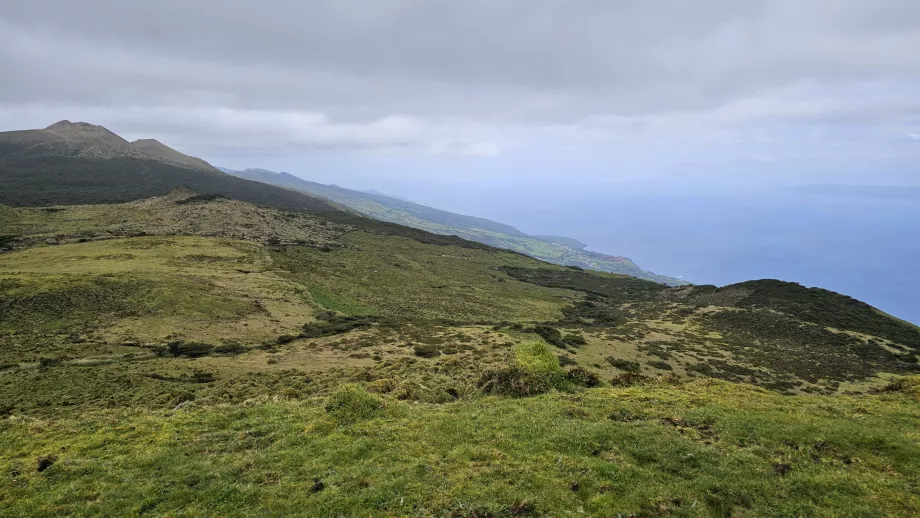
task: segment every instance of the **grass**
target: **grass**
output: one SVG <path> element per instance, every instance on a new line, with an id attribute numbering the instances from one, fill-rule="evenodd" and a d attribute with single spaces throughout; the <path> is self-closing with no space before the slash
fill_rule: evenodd
<path id="1" fill-rule="evenodd" d="M 5 344 L 0 356 L 3 360 L 29 360 L 28 353 L 67 357 L 111 352 L 110 344 L 130 343 L 156 345 L 176 339 L 217 343 L 226 340 L 261 342 L 295 330 L 313 319 L 314 309 L 304 289 L 270 271 L 271 262 L 260 246 L 247 242 L 191 237 L 149 237 L 88 242 L 62 246 L 46 246 L 0 255 L 0 313 L 0 343 Z"/>
<path id="2" fill-rule="evenodd" d="M 561 289 L 546 288 L 514 280 L 498 270 L 499 266 L 510 264 L 536 264 L 532 259 L 505 252 L 472 249 L 448 245 L 433 246 L 400 237 L 354 232 L 342 237 L 343 247 L 326 252 L 309 247 L 286 247 L 273 250 L 272 258 L 277 266 L 292 273 L 290 279 L 310 287 L 311 293 L 318 294 L 318 301 L 328 307 L 354 315 L 371 313 L 407 321 L 430 320 L 469 322 L 527 321 L 560 318 L 564 302 L 578 298 L 574 293 Z"/>
<path id="3" fill-rule="evenodd" d="M 326 411 L 324 402 L 279 401 L 162 412 L 132 410 L 96 412 L 72 419 L 11 418 L 0 422 L 2 477 L 0 496 L 8 514 L 29 516 L 149 514 L 187 516 L 303 515 L 314 516 L 511 516 L 515 515 L 678 516 L 906 516 L 920 513 L 920 452 L 916 424 L 920 418 L 917 396 L 905 393 L 855 397 L 783 396 L 744 385 L 707 381 L 682 385 L 656 384 L 515 399 L 495 397 L 438 405 L 391 402 L 344 421 Z M 359 408 L 369 396 L 361 392 Z"/>
<path id="4" fill-rule="evenodd" d="M 767 283 L 759 299 L 746 287 L 726 290 L 667 287 L 638 279 L 550 265 L 510 252 L 383 224 L 359 226 L 221 200 L 178 204 L 169 197 L 123 205 L 0 210 L 0 234 L 12 235 L 0 261 L 0 514 L 38 516 L 81 515 L 457 516 L 904 516 L 920 514 L 920 389 L 920 378 L 892 377 L 918 371 L 913 344 L 811 323 L 776 309 L 812 304 L 803 314 L 821 321 L 843 303 L 841 322 L 883 329 L 887 337 L 914 336 L 900 322 L 865 323 L 863 307 L 823 293 Z"/>

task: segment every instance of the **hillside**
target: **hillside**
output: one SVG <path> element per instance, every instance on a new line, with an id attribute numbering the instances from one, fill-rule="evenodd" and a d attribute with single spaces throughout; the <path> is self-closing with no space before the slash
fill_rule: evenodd
<path id="1" fill-rule="evenodd" d="M 559 236 L 527 236 L 508 226 L 383 196 L 315 184 L 313 194 L 301 193 L 303 179 L 261 170 L 246 174 L 273 179 L 276 186 L 230 176 L 153 140 L 129 142 L 99 126 L 62 122 L 43 130 L 0 133 L 0 258 L 0 512 L 13 516 L 107 515 L 202 516 L 617 516 L 910 516 L 920 514 L 920 449 L 915 428 L 920 416 L 920 328 L 843 294 L 767 278 L 725 286 L 672 286 L 631 276 L 545 262 L 524 254 L 530 244 L 560 251 L 555 262 L 590 260 L 582 243 Z"/>
<path id="2" fill-rule="evenodd" d="M 588 515 L 916 514 L 920 509 L 916 423 L 920 416 L 920 329 L 843 295 L 769 279 L 728 286 L 668 286 L 632 277 L 563 267 L 469 241 L 336 213 L 288 212 L 181 188 L 162 196 L 125 203 L 0 209 L 0 386 L 1 500 L 12 515 L 105 514 L 282 515 L 557 516 L 578 508 Z"/>
<path id="3" fill-rule="evenodd" d="M 448 212 L 398 198 L 377 193 L 351 190 L 336 186 L 307 181 L 287 173 L 277 173 L 263 169 L 248 169 L 240 171 L 222 168 L 224 172 L 248 179 L 296 190 L 325 198 L 379 220 L 400 224 L 439 234 L 453 235 L 492 246 L 513 250 L 555 264 L 576 266 L 601 271 L 623 274 L 671 285 L 687 284 L 681 280 L 656 274 L 643 270 L 626 257 L 613 256 L 585 250 L 586 245 L 573 239 L 557 236 L 530 236 L 511 226 L 485 219 Z"/>
<path id="4" fill-rule="evenodd" d="M 139 139 L 129 144 L 130 147 L 139 151 L 146 155 L 168 162 L 170 162 L 217 173 L 221 172 L 216 168 L 200 158 L 188 156 L 177 151 L 169 147 L 154 139 Z"/>
<path id="5" fill-rule="evenodd" d="M 184 155 L 155 141 L 140 141 L 129 143 L 103 127 L 89 124 L 62 121 L 42 130 L 0 132 L 0 203 L 12 206 L 35 206 L 59 204 L 117 203 L 164 195 L 179 187 L 188 187 L 203 195 L 221 195 L 269 207 L 331 214 L 340 211 L 327 202 L 305 194 L 242 179 L 222 173 L 202 160 Z"/>

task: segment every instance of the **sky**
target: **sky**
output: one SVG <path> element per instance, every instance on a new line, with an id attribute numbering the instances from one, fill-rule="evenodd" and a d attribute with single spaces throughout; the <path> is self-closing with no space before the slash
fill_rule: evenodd
<path id="1" fill-rule="evenodd" d="M 834 183 L 920 185 L 920 2 L 913 0 L 625 0 L 355 0 L 159 0 L 154 2 L 123 0 L 4 1 L 0 21 L 0 130 L 44 127 L 60 119 L 98 123 L 130 139 L 152 137 L 223 167 L 266 167 L 351 187 L 401 191 L 425 198 L 425 190 L 525 184 L 552 190 L 563 184 L 597 189 L 633 182 L 672 185 L 729 185 Z"/>

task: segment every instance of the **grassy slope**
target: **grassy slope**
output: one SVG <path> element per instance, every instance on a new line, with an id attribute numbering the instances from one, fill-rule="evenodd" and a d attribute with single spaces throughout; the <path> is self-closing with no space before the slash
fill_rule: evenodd
<path id="1" fill-rule="evenodd" d="M 167 412 L 111 411 L 83 415 L 78 419 L 11 419 L 0 422 L 1 462 L 5 476 L 0 479 L 0 499 L 11 514 L 35 516 L 164 514 L 180 516 L 288 516 L 616 516 L 904 516 L 920 514 L 920 450 L 916 425 L 920 417 L 920 405 L 913 394 L 860 397 L 785 397 L 749 387 L 716 381 L 677 386 L 658 384 L 518 399 L 492 397 L 443 405 L 409 404 L 390 401 L 364 418 L 343 420 L 314 402 L 278 401 Z M 40 473 L 36 469 L 43 458 L 54 462 Z"/>
<path id="2" fill-rule="evenodd" d="M 634 278 L 557 267 L 512 253 L 423 234 L 413 241 L 386 224 L 366 229 L 224 201 L 189 204 L 163 198 L 126 205 L 17 210 L 0 229 L 16 236 L 17 251 L 0 254 L 0 417 L 0 470 L 0 507 L 14 515 L 106 514 L 267 515 L 616 515 L 909 515 L 918 513 L 917 385 L 891 385 L 898 392 L 839 395 L 886 384 L 894 373 L 916 372 L 912 345 L 824 326 L 861 324 L 871 309 L 826 292 L 806 292 L 785 286 L 747 284 L 721 291 L 704 288 L 671 289 Z M 560 391 L 524 400 L 484 395 L 481 380 L 515 362 L 514 345 L 539 340 L 533 325 L 548 325 L 567 341 L 550 352 L 598 375 L 603 386 L 589 389 L 554 382 Z M 347 382 L 382 394 L 360 396 L 370 407 L 328 413 L 323 407 Z M 707 376 L 749 382 L 793 392 L 818 391 L 838 394 L 785 396 L 748 385 L 708 381 Z M 903 323 L 885 320 L 879 329 L 890 337 L 912 336 Z M 190 234 L 127 237 L 141 232 Z M 49 236 L 66 245 L 44 245 Z"/>
<path id="3" fill-rule="evenodd" d="M 292 278 L 308 286 L 313 294 L 335 294 L 336 303 L 365 308 L 367 313 L 406 320 L 447 320 L 466 323 L 484 322 L 552 320 L 562 317 L 561 309 L 567 300 L 575 299 L 576 295 L 561 289 L 549 289 L 510 279 L 496 268 L 501 266 L 518 264 L 537 265 L 532 259 L 503 252 L 488 252 L 451 246 L 434 247 L 403 238 L 352 232 L 343 238 L 344 247 L 329 252 L 308 248 L 290 248 L 273 252 L 272 257 L 279 268 L 292 272 Z"/>
<path id="4" fill-rule="evenodd" d="M 557 264 L 574 265 L 595 270 L 626 274 L 671 285 L 685 284 L 680 280 L 644 271 L 627 258 L 609 256 L 559 244 L 524 234 L 513 227 L 485 219 L 457 214 L 386 196 L 362 192 L 303 180 L 291 175 L 260 170 L 253 173 L 233 172 L 245 178 L 293 189 L 323 197 L 377 219 L 420 229 L 439 234 L 452 235 L 498 247 L 512 250 Z"/>

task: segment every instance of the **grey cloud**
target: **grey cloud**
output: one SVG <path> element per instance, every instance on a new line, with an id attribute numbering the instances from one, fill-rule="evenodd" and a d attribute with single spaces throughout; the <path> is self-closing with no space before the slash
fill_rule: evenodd
<path id="1" fill-rule="evenodd" d="M 654 141 L 664 137 L 714 139 L 744 127 L 818 124 L 897 126 L 898 135 L 918 133 L 908 126 L 920 110 L 920 2 L 909 0 L 697 0 L 583 0 L 396 0 L 234 1 L 33 0 L 6 3 L 0 13 L 0 104 L 7 119 L 63 109 L 87 113 L 125 126 L 128 131 L 169 133 L 190 144 L 219 141 L 290 148 L 416 149 L 434 153 L 494 154 L 511 141 L 559 138 L 564 146 L 608 137 Z M 413 121 L 406 127 L 391 121 Z"/>
<path id="2" fill-rule="evenodd" d="M 119 0 L 34 0 L 6 5 L 0 17 L 16 30 L 5 38 L 4 64 L 17 60 L 7 54 L 45 45 L 49 62 L 59 65 L 97 62 L 88 79 L 75 70 L 69 77 L 75 91 L 96 102 L 106 95 L 118 98 L 117 86 L 154 92 L 182 84 L 232 95 L 248 108 L 298 108 L 376 116 L 399 112 L 509 117 L 570 117 L 595 113 L 639 114 L 715 106 L 762 89 L 782 86 L 798 80 L 857 80 L 882 77 L 916 77 L 920 70 L 920 3 L 907 0 L 852 0 L 658 1 L 466 0 L 462 2 L 418 0 L 363 1 L 359 2 L 270 0 L 228 3 L 220 0 L 139 2 Z M 3 87 L 3 96 L 28 96 L 35 79 L 48 78 L 48 72 L 28 74 L 28 62 L 15 67 L 21 80 Z M 39 93 L 61 94 L 53 85 L 44 85 Z M 115 60 L 109 71 L 102 59 Z M 487 110 L 475 109 L 480 100 Z"/>

